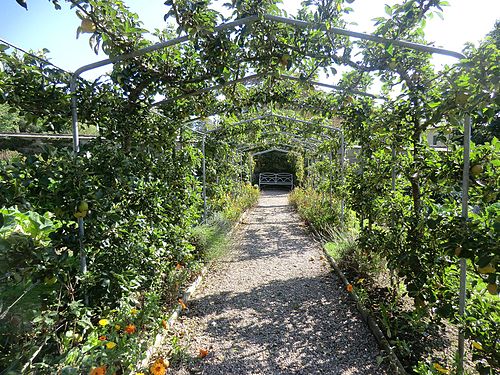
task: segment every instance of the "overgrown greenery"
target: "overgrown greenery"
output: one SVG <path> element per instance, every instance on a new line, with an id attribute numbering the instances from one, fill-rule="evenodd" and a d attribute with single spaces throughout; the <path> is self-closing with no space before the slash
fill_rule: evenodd
<path id="1" fill-rule="evenodd" d="M 342 218 L 341 209 L 341 204 L 338 198 L 328 193 L 318 191 L 310 187 L 304 188 L 295 188 L 291 193 L 289 197 L 289 201 L 297 210 L 303 219 L 315 230 L 319 232 L 324 232 L 336 228 L 340 228 L 344 227 L 348 228 L 354 225 L 354 217 L 352 211 L 346 211 Z"/>
<path id="2" fill-rule="evenodd" d="M 78 155 L 60 148 L 3 164 L 0 173 L 0 202 L 9 217 L 50 213 L 50 243 L 38 243 L 23 231 L 21 243 L 15 242 L 17 228 L 3 235 L 2 250 L 9 253 L 11 267 L 1 280 L 22 290 L 39 281 L 28 293 L 47 293 L 40 320 L 17 344 L 7 339 L 7 361 L 17 370 L 25 365 L 32 371 L 81 362 L 74 353 L 95 338 L 99 321 L 109 315 L 115 321 L 126 322 L 129 310 L 151 311 L 178 292 L 180 269 L 196 270 L 201 254 L 191 242 L 191 229 L 200 223 L 201 140 L 196 131 L 208 132 L 206 145 L 208 213 L 225 212 L 226 219 L 234 220 L 251 199 L 241 198 L 241 181 L 249 179 L 252 167 L 245 149 L 262 150 L 291 144 L 301 174 L 309 176 L 304 185 L 311 188 L 293 194 L 298 206 L 320 227 L 339 222 L 339 202 L 343 199 L 360 221 L 359 251 L 384 260 L 404 287 L 404 293 L 418 305 L 422 312 L 461 325 L 457 312 L 456 269 L 458 257 L 468 258 L 472 280 L 464 330 L 477 345 L 472 348 L 476 368 L 484 374 L 498 370 L 498 286 L 500 274 L 499 200 L 498 84 L 499 24 L 479 46 L 467 46 L 461 62 L 438 71 L 431 65 L 429 54 L 392 45 L 351 39 L 331 32 L 332 27 L 347 27 L 343 16 L 351 11 L 350 0 L 306 1 L 297 18 L 325 26 L 299 28 L 265 19 L 264 14 L 282 15 L 276 1 L 239 1 L 228 5 L 232 14 L 226 20 L 205 1 L 172 0 L 165 3 L 166 19 L 173 23 L 152 33 L 157 42 L 187 34 L 187 42 L 115 63 L 111 75 L 89 82 L 78 78 L 76 94 L 80 126 L 99 129 L 99 139 L 84 146 Z M 34 124 L 42 131 L 68 131 L 70 124 L 69 74 L 48 63 L 46 51 L 22 55 L 0 46 L 0 103 L 21 114 L 27 125 Z M 87 33 L 94 52 L 116 57 L 153 44 L 138 17 L 120 0 L 53 0 L 55 7 L 70 5 L 81 20 L 80 33 Z M 406 0 L 386 8 L 387 16 L 377 19 L 376 35 L 426 44 L 424 29 L 427 19 L 443 11 L 445 0 Z M 461 219 L 462 119 L 467 112 L 473 117 L 475 146 L 471 155 L 470 220 Z M 337 82 L 341 90 L 330 94 L 316 89 L 309 82 L 321 72 L 336 76 L 338 64 L 352 69 Z M 99 345 L 100 354 L 81 368 L 106 365 L 108 370 L 129 368 L 133 361 L 121 363 L 114 355 L 119 352 Z M 362 146 L 350 166 L 339 158 L 341 133 L 348 146 Z M 447 150 L 438 152 L 423 141 L 427 131 L 438 128 Z M 357 90 L 369 90 L 375 77 L 383 81 L 383 101 L 356 94 Z M 257 15 L 252 24 L 215 32 L 216 23 Z M 88 273 L 81 268 L 77 218 L 85 221 L 84 248 L 86 252 Z M 249 82 L 228 84 L 251 74 L 261 75 Z M 152 325 L 159 324 L 154 313 L 143 317 Z M 267 119 L 251 120 L 265 113 L 275 114 Z M 21 252 L 22 263 L 15 263 L 16 250 Z M 155 97 L 169 93 L 165 99 L 155 103 Z M 17 1 L 25 7 L 30 1 Z M 238 203 L 228 210 L 234 198 Z"/>

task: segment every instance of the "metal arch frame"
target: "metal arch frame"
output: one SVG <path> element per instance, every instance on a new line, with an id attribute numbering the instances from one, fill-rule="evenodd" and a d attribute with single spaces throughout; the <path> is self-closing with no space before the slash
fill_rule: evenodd
<path id="1" fill-rule="evenodd" d="M 325 134 L 314 134 L 323 139 L 319 139 L 315 138 L 303 137 L 305 141 L 306 140 L 309 140 L 317 142 L 320 142 L 325 140 L 331 140 L 332 138 Z M 264 124 L 259 125 L 266 128 L 277 127 L 283 130 L 287 130 L 285 126 L 271 123 L 268 123 Z M 284 132 L 280 133 L 286 135 L 291 135 L 299 137 L 303 136 L 301 134 L 295 134 L 284 131 Z M 296 129 L 290 129 L 293 130 L 298 130 Z"/>
<path id="2" fill-rule="evenodd" d="M 338 131 L 340 133 L 341 141 L 341 166 L 342 170 L 345 156 L 345 142 L 344 137 L 343 130 L 339 128 L 318 123 L 289 117 L 271 113 L 244 120 L 229 124 L 230 125 L 236 125 L 255 121 L 270 118 L 268 117 L 273 117 L 289 121 L 303 123 L 311 125 L 314 125 L 334 131 Z M 218 127 L 218 128 L 207 131 L 209 132 L 214 132 L 220 129 L 222 127 Z"/>
<path id="3" fill-rule="evenodd" d="M 308 28 L 321 30 L 331 34 L 343 35 L 360 39 L 373 41 L 383 44 L 389 44 L 405 48 L 423 51 L 423 52 L 440 54 L 454 57 L 460 59 L 467 58 L 461 53 L 441 48 L 405 41 L 385 38 L 366 33 L 357 32 L 335 27 L 328 27 L 324 24 L 320 23 L 315 23 L 270 15 L 262 15 L 262 19 L 301 28 Z M 189 40 L 189 36 L 185 35 L 149 46 L 132 52 L 127 54 L 120 55 L 82 66 L 73 72 L 70 82 L 70 87 L 72 115 L 73 131 L 75 136 L 74 141 L 74 148 L 77 153 L 79 148 L 78 141 L 77 112 L 76 94 L 76 79 L 84 72 L 100 67 L 141 56 L 151 52 L 186 42 Z M 258 21 L 260 18 L 256 15 L 243 18 L 219 25 L 214 28 L 213 33 L 231 29 Z"/>
<path id="4" fill-rule="evenodd" d="M 281 135 L 281 134 L 285 135 L 295 142 L 303 145 L 307 145 L 311 147 L 314 147 L 314 149 L 317 149 L 319 143 L 308 141 L 305 140 L 293 134 L 289 133 L 284 133 L 276 131 L 272 132 L 273 131 L 264 131 L 260 134 L 265 135 Z"/>
<path id="5" fill-rule="evenodd" d="M 202 136 L 206 136 L 206 132 L 203 132 L 196 129 L 189 128 L 187 129 Z M 152 112 L 156 115 L 160 116 L 161 117 L 166 118 L 168 117 L 159 112 L 153 110 Z M 192 122 L 196 121 L 197 120 L 192 120 L 190 121 L 181 123 L 181 127 L 184 127 L 188 125 Z"/>
<path id="6" fill-rule="evenodd" d="M 302 83 L 308 83 L 317 86 L 334 89 L 334 90 L 348 92 L 352 94 L 363 96 L 370 97 L 374 99 L 387 99 L 384 97 L 372 94 L 362 91 L 354 89 L 346 88 L 336 85 L 328 84 L 316 81 L 308 80 L 301 80 L 300 78 L 288 75 L 282 75 L 277 78 L 290 80 L 295 81 Z"/>
<path id="7" fill-rule="evenodd" d="M 297 146 L 283 142 L 270 142 L 272 143 L 266 145 L 262 144 L 250 144 L 244 145 L 244 147 L 238 149 L 238 151 L 243 152 L 245 152 L 253 150 L 262 147 L 268 147 L 274 143 L 277 145 L 275 146 L 287 147 L 291 149 L 290 151 L 292 151 L 297 148 Z M 312 147 L 311 146 L 302 144 L 298 142 L 296 142 L 300 144 L 300 146 L 310 151 L 314 151 L 316 149 Z"/>
<path id="8" fill-rule="evenodd" d="M 283 130 L 287 130 L 294 131 L 300 133 L 304 133 L 304 130 L 299 128 L 293 128 L 287 129 L 287 127 L 283 125 L 280 125 L 276 123 L 269 123 L 265 124 L 261 124 L 260 126 L 273 126 L 281 128 Z M 326 134 L 321 134 L 315 133 L 312 135 L 319 137 L 323 139 L 332 140 L 333 138 Z M 302 134 L 298 134 L 296 135 L 302 136 Z M 315 139 L 317 138 L 313 138 L 311 139 Z"/>
<path id="9" fill-rule="evenodd" d="M 314 122 L 295 118 L 281 115 L 275 114 L 271 112 L 263 115 L 227 124 L 231 126 L 234 125 L 238 125 L 255 121 L 271 118 L 276 118 L 284 120 L 311 125 L 315 125 L 319 127 L 337 131 L 342 132 L 342 129 L 335 127 L 324 125 L 318 122 Z M 222 128 L 223 127 L 219 127 L 214 129 L 208 130 L 208 133 L 212 133 Z"/>
<path id="10" fill-rule="evenodd" d="M 454 51 L 401 40 L 390 39 L 366 33 L 356 32 L 319 23 L 314 23 L 270 15 L 258 16 L 254 15 L 217 26 L 213 29 L 214 33 L 224 30 L 233 29 L 239 26 L 246 25 L 262 19 L 301 28 L 318 29 L 333 35 L 341 35 L 375 42 L 435 54 L 450 56 L 459 60 L 467 58 L 464 54 Z M 110 58 L 80 67 L 73 73 L 70 83 L 73 135 L 73 145 L 75 153 L 79 151 L 78 129 L 77 122 L 76 80 L 83 72 L 113 63 L 140 56 L 150 52 L 189 41 L 189 37 L 186 35 L 146 47 L 130 53 Z M 468 201 L 470 154 L 471 122 L 470 114 L 466 114 L 464 120 L 464 161 L 462 181 L 462 216 L 466 221 L 468 217 Z M 463 317 L 465 310 L 466 284 L 466 273 L 467 267 L 465 258 L 460 258 L 460 280 L 459 313 Z M 459 334 L 459 367 L 458 372 L 462 375 L 465 347 L 463 328 Z M 83 234 L 83 220 L 79 219 L 79 232 Z"/>
<path id="11" fill-rule="evenodd" d="M 279 148 L 274 147 L 272 148 L 261 151 L 256 152 L 251 154 L 252 157 L 265 154 L 272 152 L 288 153 L 291 151 Z"/>
<path id="12" fill-rule="evenodd" d="M 242 83 L 266 77 L 269 74 L 254 74 L 249 76 L 244 77 L 234 80 L 226 82 L 222 84 L 219 84 L 207 87 L 188 93 L 171 98 L 167 98 L 151 104 L 152 107 L 160 106 L 160 105 L 169 103 L 178 100 L 198 95 L 204 93 L 213 91 L 233 84 Z"/>
<path id="13" fill-rule="evenodd" d="M 152 106 L 158 106 L 182 99 L 213 91 L 222 88 L 235 84 L 258 80 L 271 76 L 271 73 L 262 73 L 260 74 L 255 74 L 212 86 L 207 87 L 188 93 L 174 97 L 161 100 L 150 105 Z M 308 83 L 315 86 L 319 86 L 329 88 L 340 91 L 343 91 L 358 95 L 369 97 L 376 99 L 385 99 L 379 96 L 354 89 L 344 88 L 340 86 L 309 80 L 302 80 L 299 78 L 287 75 L 280 74 L 277 78 L 284 80 L 290 80 L 298 82 Z"/>
<path id="14" fill-rule="evenodd" d="M 271 112 L 263 115 L 243 120 L 233 123 L 228 124 L 231 125 L 238 125 L 255 121 L 271 118 L 277 118 L 289 121 L 311 125 L 321 125 L 318 123 L 314 122 L 295 118 L 276 114 L 275 114 Z M 220 128 L 217 128 L 210 130 L 210 132 L 214 132 L 218 130 Z"/>

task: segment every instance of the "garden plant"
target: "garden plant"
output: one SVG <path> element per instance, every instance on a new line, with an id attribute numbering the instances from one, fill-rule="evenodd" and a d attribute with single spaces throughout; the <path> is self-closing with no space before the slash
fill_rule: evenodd
<path id="1" fill-rule="evenodd" d="M 489 375 L 500 371 L 500 302 L 500 208 L 499 75 L 500 23 L 477 45 L 453 54 L 458 62 L 438 70 L 432 65 L 429 51 L 401 46 L 398 40 L 426 46 L 425 21 L 446 12 L 446 0 L 407 0 L 386 8 L 386 16 L 377 19 L 376 40 L 350 37 L 337 31 L 349 28 L 344 16 L 352 12 L 351 0 L 305 1 L 294 20 L 287 22 L 277 0 L 246 0 L 229 2 L 223 14 L 206 1 L 166 0 L 164 30 L 147 31 L 122 0 L 52 0 L 55 10 L 69 5 L 82 22 L 77 32 L 110 67 L 110 73 L 91 82 L 51 64 L 47 50 L 25 53 L 0 43 L 0 114 L 11 130 L 64 133 L 89 130 L 96 138 L 73 147 L 47 147 L 41 152 L 8 152 L 0 156 L 0 370 L 4 373 L 141 373 L 165 374 L 170 358 L 153 358 L 148 366 L 139 365 L 156 332 L 167 332 L 170 309 L 183 304 L 182 291 L 212 257 L 211 249 L 258 197 L 253 172 L 274 167 L 276 159 L 253 158 L 252 153 L 278 147 L 289 152 L 285 159 L 298 184 L 290 199 L 310 226 L 337 244 L 337 257 L 345 258 L 359 294 L 366 297 L 408 371 L 422 374 L 475 372 Z M 465 353 L 446 357 L 420 345 L 406 334 L 409 327 L 423 337 L 437 327 L 452 327 L 452 342 L 465 338 Z M 363 283 L 379 275 L 391 280 L 377 296 Z M 317 89 L 319 79 L 341 76 L 333 91 Z M 460 311 L 460 281 L 466 280 L 466 311 Z M 468 140 L 466 118 L 473 120 L 470 155 L 463 152 Z M 464 186 L 468 186 L 467 203 L 463 212 Z M 426 139 L 432 131 L 440 147 Z M 31 1 L 17 0 L 27 10 Z M 373 93 L 378 81 L 381 91 Z"/>

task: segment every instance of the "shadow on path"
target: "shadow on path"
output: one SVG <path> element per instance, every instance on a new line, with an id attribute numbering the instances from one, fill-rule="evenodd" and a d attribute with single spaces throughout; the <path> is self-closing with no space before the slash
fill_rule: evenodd
<path id="1" fill-rule="evenodd" d="M 330 271 L 323 259 L 321 252 L 287 202 L 287 195 L 277 191 L 267 191 L 262 194 L 259 204 L 245 219 L 235 238 L 236 247 L 227 260 L 207 278 L 202 289 L 190 305 L 190 311 L 182 322 L 192 330 L 193 339 L 191 343 L 193 355 L 197 354 L 196 347 L 208 347 L 210 354 L 189 371 L 206 374 L 385 374 L 384 370 L 377 366 L 376 358 L 380 353 L 375 341 L 361 320 L 343 285 Z M 189 373 L 188 369 L 180 369 L 178 373 Z"/>

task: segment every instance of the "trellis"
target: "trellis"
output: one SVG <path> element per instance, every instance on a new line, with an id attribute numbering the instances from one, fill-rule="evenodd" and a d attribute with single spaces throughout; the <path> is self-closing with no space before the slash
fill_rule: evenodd
<path id="1" fill-rule="evenodd" d="M 297 28 L 322 30 L 330 35 L 339 35 L 361 39 L 383 44 L 435 54 L 450 56 L 460 60 L 465 58 L 464 54 L 450 50 L 401 40 L 389 39 L 371 34 L 356 32 L 320 23 L 314 23 L 270 15 L 254 15 L 216 26 L 213 30 L 214 34 L 221 31 L 233 29 L 239 26 L 247 25 L 262 20 L 271 21 L 276 23 L 290 25 Z M 75 153 L 79 152 L 79 134 L 77 112 L 76 83 L 77 79 L 83 72 L 136 57 L 171 46 L 189 41 L 189 36 L 185 35 L 140 49 L 130 53 L 106 59 L 80 67 L 73 74 L 70 82 L 73 138 L 73 146 Z M 468 217 L 468 200 L 470 153 L 471 123 L 470 115 L 466 114 L 464 118 L 464 125 L 463 130 L 464 134 L 463 149 L 464 162 L 462 180 L 462 216 L 465 221 Z M 460 288 L 459 313 L 462 317 L 465 312 L 466 286 L 466 273 L 467 267 L 465 258 L 460 258 Z M 465 347 L 463 329 L 460 329 L 458 342 L 459 372 L 463 374 L 463 366 Z M 78 218 L 82 272 L 86 272 L 86 259 L 82 241 L 84 233 L 83 218 Z M 206 136 L 204 134 L 203 139 L 203 150 Z"/>

